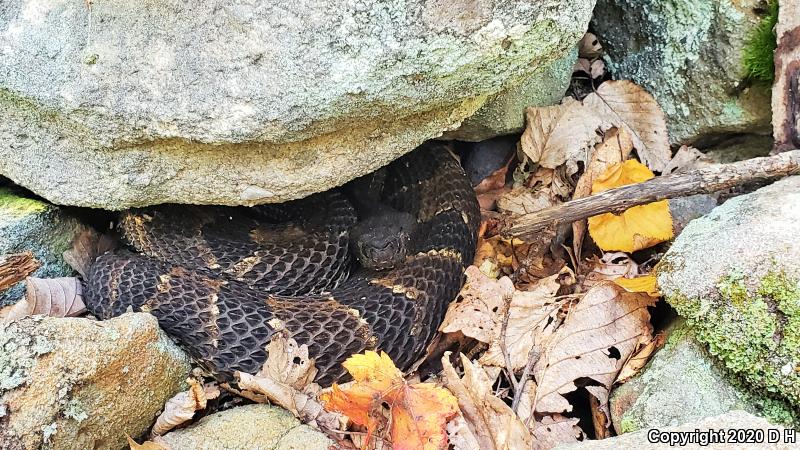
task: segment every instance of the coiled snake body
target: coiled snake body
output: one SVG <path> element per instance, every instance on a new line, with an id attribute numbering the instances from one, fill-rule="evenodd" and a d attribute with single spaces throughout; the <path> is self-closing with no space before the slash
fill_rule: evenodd
<path id="1" fill-rule="evenodd" d="M 402 370 L 409 367 L 424 351 L 442 319 L 447 305 L 455 298 L 462 284 L 465 265 L 472 261 L 480 217 L 476 199 L 460 164 L 445 150 L 434 144 L 423 146 L 387 166 L 379 201 L 416 218 L 416 226 L 409 239 L 409 250 L 402 263 L 389 270 L 356 269 L 349 252 L 351 231 L 363 211 L 356 211 L 341 191 L 332 191 L 281 207 L 204 207 L 173 205 L 127 211 L 120 219 L 120 229 L 135 253 L 124 250 L 104 254 L 93 262 L 86 280 L 86 300 L 89 311 L 102 319 L 119 315 L 130 309 L 149 312 L 157 317 L 161 327 L 187 350 L 197 362 L 219 379 L 230 380 L 234 371 L 256 373 L 267 359 L 265 348 L 280 324 L 301 344 L 307 344 L 319 370 L 316 381 L 324 385 L 341 379 L 345 373 L 341 364 L 349 355 L 369 349 L 385 350 Z"/>

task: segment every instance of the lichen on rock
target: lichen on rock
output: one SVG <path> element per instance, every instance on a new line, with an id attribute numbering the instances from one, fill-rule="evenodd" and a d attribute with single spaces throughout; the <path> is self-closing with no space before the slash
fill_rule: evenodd
<path id="1" fill-rule="evenodd" d="M 790 177 L 746 195 L 729 200 L 706 216 L 691 222 L 676 240 L 657 268 L 659 285 L 667 300 L 682 316 L 686 317 L 696 336 L 726 367 L 753 387 L 784 398 L 796 407 L 800 407 L 800 242 L 796 239 L 800 232 L 800 177 Z"/>
<path id="2" fill-rule="evenodd" d="M 11 448 L 93 449 L 122 449 L 126 442 L 125 435 L 138 436 L 149 429 L 166 400 L 182 389 L 190 368 L 188 357 L 159 330 L 156 319 L 148 314 L 127 314 L 101 323 L 83 318 L 61 318 L 31 317 L 12 322 L 0 328 L 0 441 Z"/>
<path id="3" fill-rule="evenodd" d="M 760 0 L 735 1 L 727 0 L 599 0 L 595 12 L 593 25 L 607 52 L 608 68 L 617 79 L 629 79 L 646 88 L 656 99 L 666 114 L 671 141 L 683 143 L 701 142 L 726 133 L 769 133 L 771 114 L 769 86 L 749 85 L 743 61 L 747 39 L 762 20 L 758 13 Z"/>

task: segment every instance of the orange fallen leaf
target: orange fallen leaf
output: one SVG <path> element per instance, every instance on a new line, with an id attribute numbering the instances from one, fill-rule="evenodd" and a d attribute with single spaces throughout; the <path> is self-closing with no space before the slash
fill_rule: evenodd
<path id="1" fill-rule="evenodd" d="M 325 393 L 321 397 L 326 409 L 346 414 L 354 423 L 367 427 L 367 438 L 363 441 L 366 445 L 384 423 L 387 406 L 391 420 L 390 432 L 393 448 L 397 450 L 414 449 L 447 449 L 447 434 L 445 430 L 446 423 L 458 413 L 458 404 L 454 396 L 445 389 L 430 383 L 411 384 L 406 381 L 389 356 L 383 352 L 366 351 L 365 353 L 351 356 L 343 364 L 355 381 L 348 386 L 333 385 L 331 392 Z"/>
<path id="2" fill-rule="evenodd" d="M 673 237 L 672 220 L 667 200 L 636 206 L 626 210 L 620 215 L 608 213 L 590 217 L 588 223 L 590 236 L 602 250 L 618 250 L 628 252 L 632 252 L 650 247 Z M 629 160 L 613 165 L 601 176 L 594 181 L 591 193 L 596 194 L 617 187 L 641 182 L 653 178 L 654 174 L 644 165 L 635 160 Z"/>

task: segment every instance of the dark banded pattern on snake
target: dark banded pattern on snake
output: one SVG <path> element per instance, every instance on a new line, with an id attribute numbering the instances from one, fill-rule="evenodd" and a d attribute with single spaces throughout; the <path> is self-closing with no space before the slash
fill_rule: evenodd
<path id="1" fill-rule="evenodd" d="M 434 335 L 448 305 L 462 288 L 464 267 L 473 260 L 480 217 L 476 198 L 460 165 L 441 145 L 429 143 L 388 165 L 381 199 L 395 209 L 413 214 L 419 223 L 410 244 L 414 246 L 402 265 L 392 270 L 349 272 L 354 265 L 348 254 L 348 229 L 356 222 L 355 212 L 342 194 L 334 190 L 284 207 L 249 208 L 168 206 L 129 211 L 120 218 L 123 235 L 137 253 L 122 250 L 100 256 L 92 265 L 86 281 L 87 309 L 101 319 L 119 315 L 130 309 L 154 313 L 161 327 L 187 350 L 197 362 L 218 379 L 229 381 L 236 370 L 255 374 L 266 359 L 265 348 L 279 324 L 301 344 L 307 344 L 318 369 L 317 381 L 325 386 L 345 376 L 341 363 L 350 355 L 368 349 L 385 350 L 402 370 L 419 358 Z M 289 224 L 273 223 L 277 211 L 282 214 Z"/>

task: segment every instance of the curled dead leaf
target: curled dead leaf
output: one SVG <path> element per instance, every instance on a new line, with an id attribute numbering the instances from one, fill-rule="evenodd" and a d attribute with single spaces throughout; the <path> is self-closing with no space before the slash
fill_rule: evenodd
<path id="1" fill-rule="evenodd" d="M 46 315 L 52 317 L 72 317 L 83 314 L 86 310 L 83 298 L 83 290 L 80 281 L 74 277 L 69 277 L 46 279 L 28 277 L 26 281 L 26 293 L 24 298 L 15 304 L 4 308 L 0 312 L 0 316 L 6 322 L 33 315 Z"/>
<path id="2" fill-rule="evenodd" d="M 275 326 L 279 331 L 274 334 L 266 349 L 268 354 L 267 360 L 258 373 L 254 375 L 236 371 L 235 376 L 243 395 L 255 401 L 263 401 L 260 396 L 286 409 L 307 424 L 320 428 L 331 430 L 341 430 L 346 428 L 346 419 L 339 414 L 327 412 L 318 400 L 319 387 L 312 382 L 317 372 L 313 359 L 309 357 L 307 345 L 300 345 L 279 326 Z"/>
<path id="3" fill-rule="evenodd" d="M 69 249 L 63 252 L 62 256 L 67 264 L 68 264 L 85 279 L 87 277 L 89 269 L 96 258 L 106 252 L 112 250 L 116 247 L 116 243 L 114 239 L 107 235 L 103 235 L 91 229 L 85 229 L 75 237 Z"/>
<path id="4" fill-rule="evenodd" d="M 151 431 L 152 436 L 162 435 L 176 427 L 192 419 L 196 411 L 205 409 L 207 405 L 207 400 L 217 398 L 220 394 L 219 388 L 214 385 L 202 385 L 197 379 L 191 378 L 187 381 L 189 385 L 189 390 L 177 394 L 167 401 L 165 405 L 164 410 L 158 417 Z"/>
<path id="5" fill-rule="evenodd" d="M 648 336 L 643 336 L 638 345 L 637 350 L 625 364 L 614 383 L 617 384 L 623 384 L 639 373 L 647 363 L 655 352 L 663 346 L 666 340 L 666 333 L 660 333 L 651 339 L 648 339 Z"/>
<path id="6" fill-rule="evenodd" d="M 442 358 L 444 382 L 448 389 L 456 396 L 458 403 L 471 435 L 470 439 L 478 442 L 480 449 L 526 449 L 531 447 L 533 441 L 530 432 L 519 418 L 504 401 L 494 395 L 492 386 L 497 376 L 491 376 L 480 365 L 473 363 L 463 355 L 459 355 L 465 372 L 463 378 L 459 376 L 450 362 L 449 352 Z"/>

